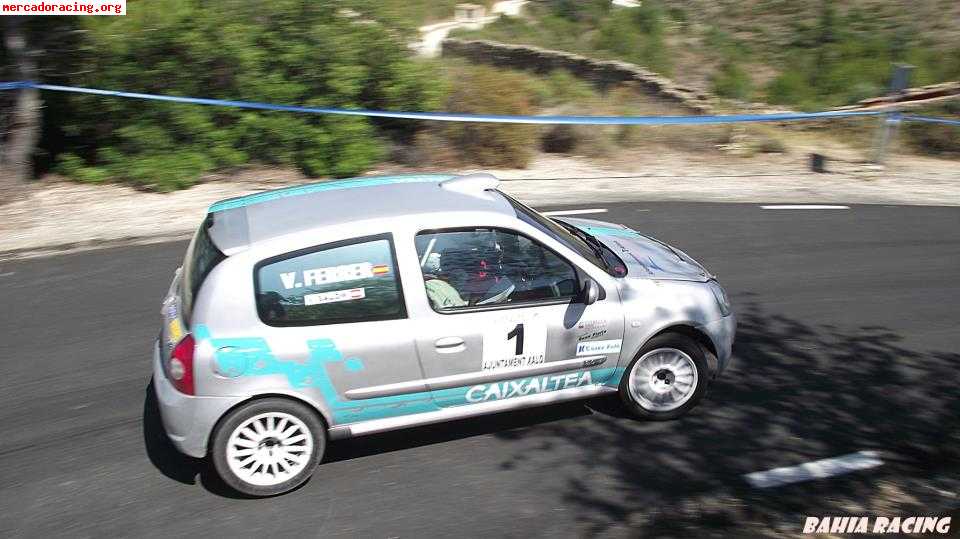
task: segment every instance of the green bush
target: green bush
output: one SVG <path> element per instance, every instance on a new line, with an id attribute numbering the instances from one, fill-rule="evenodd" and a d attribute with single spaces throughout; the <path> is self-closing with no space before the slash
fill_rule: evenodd
<path id="1" fill-rule="evenodd" d="M 712 52 L 719 55 L 725 62 L 737 62 L 746 60 L 750 58 L 752 54 L 752 50 L 746 43 L 735 38 L 725 31 L 711 25 L 706 34 L 704 40 L 704 45 Z"/>
<path id="2" fill-rule="evenodd" d="M 888 89 L 893 63 L 907 63 L 915 66 L 911 84 L 915 86 L 960 79 L 960 47 L 944 50 L 924 40 L 920 31 L 909 24 L 892 25 L 875 14 L 853 6 L 841 14 L 830 0 L 822 2 L 819 18 L 809 23 L 797 19 L 793 24 L 792 38 L 785 51 L 780 51 L 779 67 L 781 74 L 765 87 L 769 101 L 807 109 L 814 109 L 853 104 L 860 100 L 884 94 Z M 888 16 L 898 15 L 906 21 L 911 20 L 895 6 L 890 6 Z"/>
<path id="3" fill-rule="evenodd" d="M 613 58 L 642 65 L 667 75 L 672 67 L 672 53 L 665 37 L 670 16 L 657 0 L 645 0 L 640 7 L 625 9 L 612 9 L 609 0 L 551 0 L 546 2 L 532 2 L 525 7 L 527 16 L 520 18 L 503 17 L 479 30 L 456 30 L 451 35 L 468 39 L 482 39 L 539 46 L 544 48 L 574 52 L 596 57 Z"/>
<path id="4" fill-rule="evenodd" d="M 105 171 L 101 169 L 87 166 L 83 159 L 73 154 L 64 154 L 61 158 L 57 171 L 62 174 L 78 181 L 86 183 L 103 183 L 109 179 Z"/>
<path id="5" fill-rule="evenodd" d="M 776 104 L 800 104 L 809 103 L 815 100 L 814 95 L 814 90 L 810 85 L 805 76 L 801 72 L 790 70 L 777 77 L 768 84 L 766 88 L 767 101 Z"/>
<path id="6" fill-rule="evenodd" d="M 722 97 L 744 100 L 749 100 L 752 95 L 752 80 L 747 72 L 734 63 L 726 63 L 712 78 L 712 86 L 714 93 Z"/>
<path id="7" fill-rule="evenodd" d="M 672 68 L 669 49 L 665 40 L 665 15 L 656 3 L 643 2 L 642 7 L 617 10 L 602 22 L 597 32 L 593 45 L 597 49 L 608 52 L 620 59 L 647 67 L 652 70 L 668 75 Z"/>
<path id="8" fill-rule="evenodd" d="M 551 9 L 555 15 L 574 21 L 581 22 L 595 22 L 608 14 L 611 10 L 611 2 L 608 0 L 551 0 L 549 3 Z"/>
<path id="9" fill-rule="evenodd" d="M 539 107 L 552 107 L 563 104 L 589 101 L 597 98 L 597 92 L 589 82 L 577 77 L 568 71 L 559 69 L 551 72 L 545 77 L 531 77 L 526 86 L 531 89 L 533 104 Z"/>
<path id="10" fill-rule="evenodd" d="M 412 110 L 436 110 L 445 98 L 446 88 L 436 82 L 436 66 L 412 59 L 402 34 L 383 24 L 344 15 L 339 8 L 354 5 L 359 9 L 387 9 L 358 0 L 335 5 L 301 0 L 279 0 L 262 4 L 204 2 L 200 0 L 158 0 L 144 3 L 124 17 L 84 21 L 84 40 L 67 84 L 150 93 L 196 96 L 310 106 Z M 70 94 L 59 109 L 58 127 L 63 133 L 56 147 L 45 148 L 59 158 L 61 172 L 82 181 L 103 181 L 110 178 L 165 191 L 192 185 L 203 173 L 253 162 L 297 167 L 310 176 L 348 176 L 362 172 L 384 156 L 385 137 L 412 140 L 419 123 L 374 121 L 358 117 L 338 117 L 188 105 Z"/>

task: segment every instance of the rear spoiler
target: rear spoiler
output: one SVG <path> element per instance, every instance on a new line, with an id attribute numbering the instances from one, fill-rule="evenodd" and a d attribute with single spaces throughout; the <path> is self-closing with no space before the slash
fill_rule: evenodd
<path id="1" fill-rule="evenodd" d="M 209 213 L 206 217 L 209 237 L 225 256 L 231 256 L 247 249 L 250 244 L 247 212 L 245 206 Z"/>

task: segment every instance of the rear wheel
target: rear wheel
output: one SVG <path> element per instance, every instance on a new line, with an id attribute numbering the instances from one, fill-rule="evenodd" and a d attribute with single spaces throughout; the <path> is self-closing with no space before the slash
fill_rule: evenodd
<path id="1" fill-rule="evenodd" d="M 324 454 L 326 442 L 325 429 L 313 410 L 302 404 L 291 400 L 272 398 L 252 402 L 231 412 L 223 419 L 214 436 L 212 455 L 216 470 L 225 483 L 239 492 L 253 496 L 269 496 L 284 493 L 304 483 L 313 472 Z"/>
<path id="2" fill-rule="evenodd" d="M 662 420 L 674 419 L 684 414 L 696 405 L 706 392 L 709 372 L 704 352 L 699 343 L 683 335 L 668 333 L 653 338 L 641 349 L 625 373 L 620 384 L 620 395 L 627 409 L 635 415 L 645 419 Z"/>

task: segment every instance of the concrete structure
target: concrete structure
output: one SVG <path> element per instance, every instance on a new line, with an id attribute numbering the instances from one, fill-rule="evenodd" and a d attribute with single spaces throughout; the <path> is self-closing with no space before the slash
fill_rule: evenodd
<path id="1" fill-rule="evenodd" d="M 421 55 L 432 57 L 440 54 L 441 44 L 447 37 L 452 30 L 461 28 L 475 30 L 495 21 L 501 16 L 519 16 L 522 8 L 528 0 L 502 0 L 493 4 L 490 15 L 486 15 L 486 8 L 482 5 L 463 3 L 455 6 L 455 18 L 450 20 L 420 27 L 421 40 L 409 46 L 416 51 Z"/>
<path id="2" fill-rule="evenodd" d="M 477 22 L 483 19 L 486 15 L 486 9 L 484 5 L 465 3 L 455 5 L 455 20 L 458 22 Z"/>

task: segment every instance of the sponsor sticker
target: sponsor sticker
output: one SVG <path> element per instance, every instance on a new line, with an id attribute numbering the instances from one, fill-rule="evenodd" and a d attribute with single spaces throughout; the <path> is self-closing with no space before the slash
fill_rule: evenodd
<path id="1" fill-rule="evenodd" d="M 304 295 L 304 302 L 305 306 L 309 306 L 330 303 L 363 299 L 365 298 L 365 288 L 354 288 L 352 289 L 331 291 L 327 292 Z"/>
<path id="2" fill-rule="evenodd" d="M 369 262 L 358 263 L 302 270 L 302 279 L 298 279 L 298 272 L 286 272 L 279 275 L 283 287 L 288 290 L 304 287 L 333 284 L 390 274 L 390 266 L 383 264 L 375 265 Z"/>
<path id="3" fill-rule="evenodd" d="M 465 395 L 466 401 L 473 403 L 510 398 L 589 385 L 593 384 L 591 372 L 587 371 L 582 373 L 573 373 L 562 375 L 546 376 L 488 384 L 477 385 L 470 388 Z"/>
<path id="4" fill-rule="evenodd" d="M 577 345 L 577 356 L 590 355 L 619 353 L 621 348 L 622 341 L 620 338 L 615 340 L 592 341 L 584 342 L 579 342 Z"/>
<path id="5" fill-rule="evenodd" d="M 578 341 L 585 341 L 600 338 L 607 334 L 608 321 L 604 319 L 597 319 L 599 320 L 581 321 L 577 326 L 577 330 L 581 333 L 577 336 Z"/>
<path id="6" fill-rule="evenodd" d="M 168 342 L 172 344 L 178 343 L 183 335 L 182 328 L 180 321 L 177 317 L 168 322 L 167 328 Z"/>

